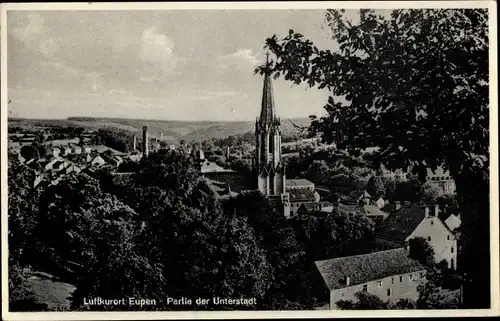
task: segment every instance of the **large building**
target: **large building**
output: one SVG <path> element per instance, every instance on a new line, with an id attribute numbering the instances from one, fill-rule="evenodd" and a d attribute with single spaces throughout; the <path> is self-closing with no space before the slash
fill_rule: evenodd
<path id="1" fill-rule="evenodd" d="M 337 309 L 337 302 L 341 300 L 357 301 L 355 294 L 358 292 L 365 292 L 375 295 L 384 301 L 389 301 L 395 303 L 404 298 L 414 300 L 418 299 L 418 285 L 425 281 L 426 269 L 422 264 L 417 261 L 410 258 L 408 252 L 403 248 L 389 250 L 354 256 L 344 257 L 315 262 L 316 267 L 323 278 L 325 284 L 329 291 L 329 307 L 332 311 Z"/>
<path id="2" fill-rule="evenodd" d="M 281 146 L 281 124 L 280 120 L 276 115 L 270 72 L 267 68 L 264 78 L 263 92 L 260 116 L 256 121 L 255 129 L 256 145 L 254 163 L 254 171 L 256 175 L 257 183 L 257 189 L 265 196 L 271 200 L 280 203 L 283 213 L 286 217 L 290 217 L 290 202 L 289 195 L 286 190 L 286 178 L 285 167 L 282 161 Z"/>

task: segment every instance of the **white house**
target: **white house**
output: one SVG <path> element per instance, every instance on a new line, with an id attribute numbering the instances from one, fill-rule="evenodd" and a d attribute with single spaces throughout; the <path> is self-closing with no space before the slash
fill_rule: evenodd
<path id="1" fill-rule="evenodd" d="M 325 284 L 329 291 L 329 306 L 330 310 L 337 310 L 337 301 L 344 300 L 356 301 L 355 293 L 359 292 L 365 292 L 375 295 L 384 301 L 389 301 L 395 303 L 402 299 L 407 299 L 414 300 L 418 299 L 418 286 L 426 281 L 426 268 L 419 262 L 410 258 L 407 251 L 403 248 L 375 252 L 367 254 L 337 258 L 333 259 L 315 262 L 316 267 L 323 278 Z"/>
<path id="2" fill-rule="evenodd" d="M 432 213 L 429 207 L 412 206 L 404 207 L 390 214 L 375 232 L 376 242 L 378 249 L 397 248 L 402 246 L 407 247 L 410 239 L 420 237 L 425 239 L 433 248 L 435 253 L 434 258 L 437 263 L 444 260 L 448 263 L 448 267 L 455 270 L 457 266 L 457 237 L 443 221 L 438 216 L 439 208 L 436 204 Z"/>

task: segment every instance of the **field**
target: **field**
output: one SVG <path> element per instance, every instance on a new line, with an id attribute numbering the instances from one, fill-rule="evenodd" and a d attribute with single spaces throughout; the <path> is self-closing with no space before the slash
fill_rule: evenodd
<path id="1" fill-rule="evenodd" d="M 182 139 L 187 141 L 196 140 L 203 140 L 215 137 L 220 138 L 243 133 L 255 131 L 255 124 L 253 121 L 243 122 L 224 122 L 200 121 L 196 122 L 184 121 L 152 120 L 129 119 L 109 118 L 89 118 L 77 117 L 79 118 L 57 119 L 21 119 L 13 118 L 9 119 L 9 126 L 14 126 L 34 130 L 40 129 L 44 127 L 59 126 L 63 127 L 67 126 L 82 127 L 87 129 L 114 128 L 128 131 L 140 134 L 143 126 L 148 125 L 150 137 L 159 137 L 162 132 L 165 139 L 174 143 Z M 309 125 L 309 119 L 305 118 L 299 118 L 297 119 L 281 119 L 282 124 L 281 127 L 283 136 L 300 131 L 293 125 L 305 126 Z"/>

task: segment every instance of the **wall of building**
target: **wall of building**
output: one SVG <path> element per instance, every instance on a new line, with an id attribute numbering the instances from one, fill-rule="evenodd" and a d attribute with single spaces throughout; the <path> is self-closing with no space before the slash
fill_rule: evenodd
<path id="1" fill-rule="evenodd" d="M 354 293 L 363 292 L 365 284 L 367 287 L 365 292 L 375 295 L 384 301 L 397 302 L 404 297 L 413 300 L 418 300 L 418 293 L 417 288 L 421 283 L 425 282 L 425 271 L 416 272 L 396 275 L 377 280 L 375 280 L 362 284 L 347 287 L 330 291 L 330 310 L 337 310 L 336 302 L 343 300 L 357 301 Z M 388 290 L 390 290 L 390 295 L 388 295 Z"/>
<path id="2" fill-rule="evenodd" d="M 434 257 L 437 263 L 438 263 L 444 259 L 448 262 L 448 267 L 456 269 L 457 265 L 457 242 L 456 238 L 439 218 L 433 216 L 429 216 L 422 221 L 407 239 L 407 240 L 417 237 L 421 237 L 427 240 L 427 241 L 433 248 L 435 253 Z"/>

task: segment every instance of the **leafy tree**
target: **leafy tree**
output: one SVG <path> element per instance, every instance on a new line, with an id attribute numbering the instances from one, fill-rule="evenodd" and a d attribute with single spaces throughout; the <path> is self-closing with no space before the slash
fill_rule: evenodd
<path id="1" fill-rule="evenodd" d="M 355 295 L 357 301 L 355 302 L 348 300 L 339 300 L 336 304 L 339 309 L 344 310 L 377 310 L 388 309 L 388 303 L 383 301 L 378 297 L 372 294 L 364 292 L 356 292 Z"/>
<path id="2" fill-rule="evenodd" d="M 422 237 L 416 237 L 409 240 L 408 244 L 409 248 L 409 256 L 427 266 L 435 266 L 436 263 L 434 259 L 434 250 L 430 244 Z"/>
<path id="3" fill-rule="evenodd" d="M 327 182 L 329 175 L 329 171 L 330 171 L 328 166 L 324 160 L 320 160 L 316 161 L 313 161 L 309 166 L 307 170 L 306 177 L 312 181 L 318 184 L 321 184 Z"/>
<path id="4" fill-rule="evenodd" d="M 20 150 L 20 152 L 21 156 L 27 160 L 40 158 L 40 154 L 39 150 L 35 147 L 31 146 L 23 146 Z"/>
<path id="5" fill-rule="evenodd" d="M 434 203 L 440 198 L 444 196 L 443 191 L 442 189 L 434 185 L 427 183 L 425 183 L 422 187 L 422 201 L 427 204 Z"/>
<path id="6" fill-rule="evenodd" d="M 381 178 L 377 176 L 372 176 L 368 181 L 368 183 L 366 187 L 366 191 L 373 197 L 376 199 L 379 197 L 384 195 L 385 191 L 385 187 L 383 182 Z"/>
<path id="7" fill-rule="evenodd" d="M 321 50 L 299 33 L 292 30 L 282 40 L 275 36 L 266 39 L 266 46 L 277 56 L 271 67 L 276 77 L 283 75 L 285 79 L 298 84 L 302 82 L 330 90 L 332 94 L 325 108 L 329 114 L 319 119 L 312 117 L 311 133 L 321 133 L 323 141 L 341 143 L 354 153 L 371 146 L 379 147 L 384 164 L 390 169 L 401 168 L 406 170 L 409 165 L 423 178 L 427 166 L 434 168 L 443 163 L 456 182 L 461 212 L 472 213 L 464 222 L 465 237 L 461 239 L 468 259 L 461 266 L 471 280 L 464 287 L 464 302 L 467 307 L 489 307 L 489 197 L 488 163 L 489 159 L 489 68 L 488 13 L 486 9 L 395 10 L 388 16 L 382 16 L 371 10 L 362 9 L 359 22 L 353 23 L 343 16 L 343 10 L 327 10 L 327 21 L 338 47 L 338 51 Z M 486 197 L 475 201 L 475 206 L 466 200 L 476 194 L 470 185 L 485 192 Z M 257 70 L 263 73 L 264 67 Z"/>

